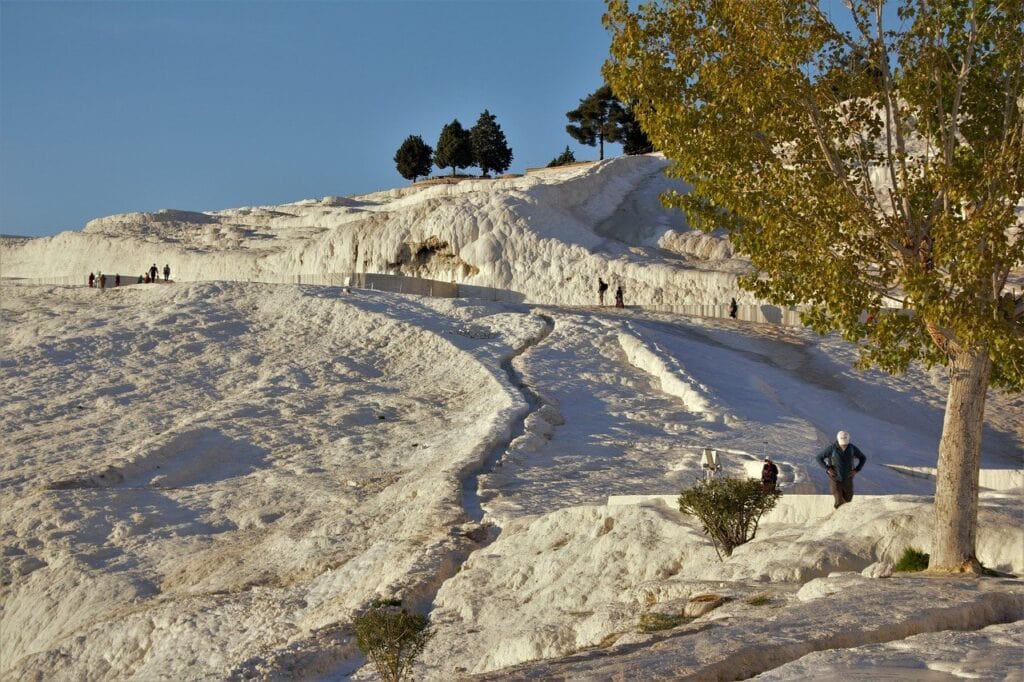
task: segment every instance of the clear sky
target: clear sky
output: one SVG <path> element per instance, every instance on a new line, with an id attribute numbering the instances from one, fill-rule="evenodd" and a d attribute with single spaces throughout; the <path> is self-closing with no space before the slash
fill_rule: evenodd
<path id="1" fill-rule="evenodd" d="M 600 71 L 611 39 L 600 23 L 605 4 L 599 0 L 341 0 L 318 2 L 40 2 L 0 0 L 0 234 L 46 235 L 81 227 L 89 220 L 110 214 L 168 208 L 207 210 L 286 202 L 315 197 L 358 194 L 408 184 L 396 171 L 393 155 L 407 135 L 417 134 L 434 147 L 443 125 L 456 118 L 469 129 L 485 108 L 496 115 L 514 153 L 511 173 L 546 164 L 569 145 L 578 159 L 597 159 L 597 148 L 580 146 L 565 131 L 565 113 L 602 83 Z M 609 145 L 605 155 L 621 154 L 618 145 Z"/>

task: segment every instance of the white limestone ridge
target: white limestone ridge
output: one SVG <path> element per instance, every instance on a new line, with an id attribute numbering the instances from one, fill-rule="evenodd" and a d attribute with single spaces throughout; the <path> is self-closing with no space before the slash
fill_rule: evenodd
<path id="1" fill-rule="evenodd" d="M 743 304 L 755 301 L 735 288 L 735 274 L 744 269 L 724 235 L 708 235 L 688 228 L 684 214 L 662 208 L 656 199 L 664 190 L 685 188 L 662 174 L 669 162 L 655 153 L 533 171 L 524 176 L 492 179 L 470 179 L 455 183 L 426 183 L 360 196 L 307 200 L 284 205 L 198 212 L 174 210 L 116 215 L 90 221 L 83 230 L 64 232 L 49 238 L 3 243 L 4 277 L 31 278 L 69 276 L 76 282 L 97 271 L 134 277 L 152 265 L 170 263 L 175 280 L 281 281 L 288 276 L 333 273 L 387 273 L 414 276 L 515 292 L 528 302 L 563 304 L 594 303 L 597 276 L 625 288 L 627 303 L 650 305 L 725 305 L 735 295 Z"/>

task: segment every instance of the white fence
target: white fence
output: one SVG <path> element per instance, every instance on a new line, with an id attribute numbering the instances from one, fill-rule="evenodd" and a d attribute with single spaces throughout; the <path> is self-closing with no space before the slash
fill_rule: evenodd
<path id="1" fill-rule="evenodd" d="M 802 326 L 800 319 L 800 311 L 793 309 L 785 309 L 774 305 L 763 304 L 759 305 L 738 305 L 736 319 L 749 322 L 773 324 L 788 326 Z M 637 306 L 644 310 L 702 317 L 723 318 L 729 318 L 729 305 L 657 305 L 655 306 Z"/>
<path id="2" fill-rule="evenodd" d="M 463 297 L 509 302 L 523 302 L 523 295 L 515 291 L 406 276 L 374 273 L 303 273 L 294 275 L 256 276 L 237 281 L 283 284 L 301 284 L 323 286 L 349 287 L 415 295 L 449 298 Z M 766 305 L 739 305 L 736 319 L 749 322 L 801 327 L 799 311 Z M 709 318 L 729 318 L 729 305 L 636 305 L 629 308 Z M 55 276 L 40 278 L 1 278 L 4 285 L 32 285 L 87 286 L 87 279 L 71 276 Z M 137 284 L 137 277 L 122 276 L 121 286 Z M 107 287 L 113 287 L 113 276 L 108 274 Z"/>

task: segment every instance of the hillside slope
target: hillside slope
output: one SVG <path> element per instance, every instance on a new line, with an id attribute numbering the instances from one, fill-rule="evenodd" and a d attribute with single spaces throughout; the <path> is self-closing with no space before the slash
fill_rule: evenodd
<path id="1" fill-rule="evenodd" d="M 275 206 L 203 212 L 173 210 L 117 215 L 91 221 L 80 232 L 65 232 L 49 238 L 1 244 L 4 276 L 29 278 L 69 276 L 84 282 L 88 272 L 118 273 L 133 278 L 153 264 L 170 263 L 175 280 L 285 281 L 297 275 L 337 273 L 380 273 L 408 275 L 508 291 L 518 300 L 558 304 L 592 303 L 598 276 L 625 288 L 628 304 L 725 304 L 735 295 L 742 303 L 746 295 L 736 291 L 734 276 L 744 265 L 733 258 L 727 239 L 690 231 L 682 214 L 661 209 L 656 196 L 675 185 L 662 174 L 668 162 L 660 155 L 646 155 L 536 171 L 522 177 L 465 180 L 456 184 L 424 184 L 355 197 L 331 197 Z"/>

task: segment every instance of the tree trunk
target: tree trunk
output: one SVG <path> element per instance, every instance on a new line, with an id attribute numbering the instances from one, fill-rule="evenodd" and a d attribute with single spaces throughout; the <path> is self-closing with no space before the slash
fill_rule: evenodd
<path id="1" fill-rule="evenodd" d="M 603 160 L 604 156 L 604 134 L 600 133 L 598 136 L 599 142 L 599 160 Z"/>
<path id="2" fill-rule="evenodd" d="M 980 459 L 985 402 L 992 364 L 985 346 L 977 349 L 956 352 L 951 355 L 949 367 L 950 381 L 937 467 L 933 537 L 929 565 L 931 570 L 962 572 L 979 572 L 980 566 L 975 551 L 976 542 Z"/>

